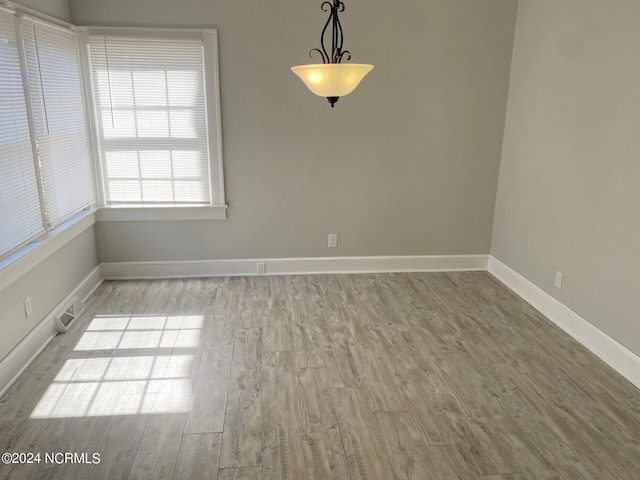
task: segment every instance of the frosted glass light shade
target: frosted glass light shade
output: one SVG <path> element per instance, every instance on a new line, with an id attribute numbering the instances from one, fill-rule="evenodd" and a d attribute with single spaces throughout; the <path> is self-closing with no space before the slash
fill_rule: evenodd
<path id="1" fill-rule="evenodd" d="M 320 64 L 302 65 L 291 67 L 291 70 L 302 79 L 306 86 L 315 94 L 322 97 L 342 97 L 352 92 L 366 75 L 373 69 L 373 65 L 345 63 L 346 64 Z"/>

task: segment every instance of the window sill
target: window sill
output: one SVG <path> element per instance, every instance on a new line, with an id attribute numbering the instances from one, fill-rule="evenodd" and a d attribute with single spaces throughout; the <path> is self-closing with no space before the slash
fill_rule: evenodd
<path id="1" fill-rule="evenodd" d="M 80 213 L 50 232 L 48 237 L 42 240 L 35 241 L 18 250 L 0 261 L 0 292 L 6 288 L 40 263 L 70 242 L 87 229 L 94 225 L 96 221 L 96 214 L 95 210 L 91 210 Z"/>
<path id="2" fill-rule="evenodd" d="M 201 220 L 225 220 L 227 217 L 227 205 L 215 205 L 213 206 L 175 207 L 136 206 L 130 207 L 102 207 L 98 209 L 96 216 L 96 220 L 100 222 L 153 221 L 178 221 Z"/>

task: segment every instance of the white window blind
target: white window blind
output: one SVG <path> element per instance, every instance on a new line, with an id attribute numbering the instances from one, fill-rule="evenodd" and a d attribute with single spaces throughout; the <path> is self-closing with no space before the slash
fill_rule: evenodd
<path id="1" fill-rule="evenodd" d="M 50 226 L 54 227 L 95 202 L 83 101 L 76 35 L 73 31 L 28 18 L 20 18 L 23 41 L 33 115 L 34 128 L 40 165 L 47 219 Z"/>
<path id="2" fill-rule="evenodd" d="M 16 39 L 16 32 L 13 14 L 0 10 L 0 256 L 29 241 L 43 232 L 41 210 L 24 93 Z"/>
<path id="3" fill-rule="evenodd" d="M 106 204 L 111 205 L 133 204 L 144 205 L 206 205 L 211 203 L 204 69 L 203 44 L 201 39 L 175 39 L 141 38 L 113 35 L 90 35 L 88 43 L 99 137 L 103 181 Z"/>

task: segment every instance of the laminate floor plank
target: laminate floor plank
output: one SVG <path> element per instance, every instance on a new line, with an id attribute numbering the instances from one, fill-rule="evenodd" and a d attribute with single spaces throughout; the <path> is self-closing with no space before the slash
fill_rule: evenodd
<path id="1" fill-rule="evenodd" d="M 262 477 L 262 467 L 237 467 L 235 468 L 223 468 L 219 470 L 218 480 L 260 480 Z"/>
<path id="2" fill-rule="evenodd" d="M 182 437 L 177 459 L 172 478 L 175 480 L 216 480 L 218 477 L 220 448 L 221 446 L 221 433 L 203 433 L 201 434 L 185 434 Z"/>
<path id="3" fill-rule="evenodd" d="M 263 361 L 263 387 L 262 464 L 264 478 L 285 480 L 301 478 L 305 477 L 305 463 L 303 443 L 304 414 L 298 379 L 298 371 L 293 368 L 293 360 L 291 352 L 266 352 Z"/>
<path id="4" fill-rule="evenodd" d="M 328 327 L 325 316 L 323 314 L 324 308 L 321 303 L 321 299 L 317 286 L 312 284 L 315 277 L 291 277 L 299 280 L 290 284 L 298 284 L 298 288 L 292 288 L 293 294 L 291 303 L 292 311 L 292 328 L 291 335 L 295 366 L 297 368 L 310 368 L 325 367 L 323 351 L 331 346 Z"/>
<path id="5" fill-rule="evenodd" d="M 392 473 L 391 464 L 383 440 L 383 432 L 379 420 L 374 412 L 370 409 L 362 392 L 356 388 L 346 388 L 332 390 L 332 408 L 337 419 L 344 448 L 350 475 L 352 479 L 365 480 L 370 480 L 382 478 L 394 478 Z"/>
<path id="6" fill-rule="evenodd" d="M 258 328 L 238 330 L 233 349 L 223 430 L 221 458 L 220 462 L 221 468 L 231 467 L 254 466 L 260 465 L 262 448 L 262 389 L 261 385 L 262 377 L 262 331 Z"/>
<path id="7" fill-rule="evenodd" d="M 208 346 L 204 347 L 200 359 L 199 366 L 193 388 L 193 394 L 185 428 L 185 433 L 199 433 L 222 432 L 224 421 L 233 345 L 232 343 L 220 343 L 212 347 Z"/>
<path id="8" fill-rule="evenodd" d="M 377 414 L 380 422 L 386 449 L 390 458 L 390 462 L 394 478 L 415 480 L 428 479 L 448 480 L 457 476 L 454 466 L 444 450 L 438 446 L 429 446 L 416 421 L 411 414 L 403 412 L 395 412 L 389 413 L 381 412 Z"/>
<path id="9" fill-rule="evenodd" d="M 91 296 L 83 312 L 67 334 L 55 337 L 0 400 L 0 442 L 3 452 L 99 453 L 101 462 L 79 462 L 0 465 L 0 479 L 136 479 L 143 478 L 342 480 L 372 479 L 547 480 L 634 480 L 640 478 L 640 391 L 486 272 L 452 272 L 448 273 L 384 273 L 353 275 L 301 275 L 118 281 L 105 281 Z"/>
<path id="10" fill-rule="evenodd" d="M 462 401 L 444 381 L 440 376 L 428 376 L 422 369 L 408 368 L 404 372 L 401 390 L 406 400 L 407 409 L 413 414 L 428 440 L 429 445 L 450 445 L 457 444 L 463 441 L 469 428 L 468 421 L 468 413 Z"/>
<path id="11" fill-rule="evenodd" d="M 172 477 L 179 451 L 186 418 L 186 415 L 150 415 L 128 476 L 129 480 L 158 479 L 171 479 Z"/>
<path id="12" fill-rule="evenodd" d="M 268 299 L 267 301 L 268 292 L 267 277 L 239 277 L 238 283 L 242 283 L 239 305 L 238 305 L 237 328 L 242 329 L 256 327 L 262 327 L 263 323 L 268 311 Z"/>
<path id="13" fill-rule="evenodd" d="M 108 417 L 109 421 L 96 452 L 100 454 L 100 463 L 94 465 L 84 478 L 88 480 L 99 480 L 122 479 L 128 478 L 132 466 L 140 443 L 148 422 L 149 415 L 120 415 Z"/>
<path id="14" fill-rule="evenodd" d="M 339 426 L 336 416 L 331 408 L 331 399 L 333 388 L 326 368 L 308 368 L 299 371 L 298 378 L 304 415 L 303 432 L 304 453 L 307 476 L 308 480 L 328 478 L 339 480 L 345 480 L 349 478 L 347 463 Z"/>
<path id="15" fill-rule="evenodd" d="M 442 450 L 445 452 L 457 475 L 460 480 L 477 480 L 483 476 L 481 465 L 479 463 L 474 451 L 461 444 L 456 444 L 454 445 L 445 445 L 441 446 Z"/>
<path id="16" fill-rule="evenodd" d="M 228 277 L 230 278 L 225 278 L 219 289 L 216 290 L 214 299 L 209 299 L 205 302 L 209 307 L 213 301 L 214 312 L 217 314 L 229 315 L 235 318 L 238 314 L 241 297 L 244 286 L 244 280 L 240 277 Z"/>
<path id="17" fill-rule="evenodd" d="M 268 277 L 269 302 L 261 326 L 263 330 L 263 347 L 265 351 L 290 351 L 292 347 L 293 312 L 291 306 L 286 283 L 284 277 Z"/>
<path id="18" fill-rule="evenodd" d="M 523 474 L 517 473 L 519 474 L 501 475 L 485 475 L 481 477 L 480 476 L 481 480 L 525 480 L 528 478 Z"/>

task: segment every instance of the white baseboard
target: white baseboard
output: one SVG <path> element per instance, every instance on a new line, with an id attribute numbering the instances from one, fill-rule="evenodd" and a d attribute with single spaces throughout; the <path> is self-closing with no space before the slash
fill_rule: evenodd
<path id="1" fill-rule="evenodd" d="M 488 255 L 451 255 L 449 256 L 398 256 L 281 258 L 222 260 L 192 261 L 107 262 L 101 264 L 103 277 L 110 280 L 121 279 L 139 279 L 258 275 L 259 264 L 264 264 L 264 275 L 351 273 L 406 272 L 457 271 L 483 271 L 487 269 Z"/>
<path id="2" fill-rule="evenodd" d="M 573 311 L 521 275 L 491 255 L 488 262 L 488 271 L 495 277 L 571 336 L 640 389 L 640 358 L 632 352 L 597 328 Z"/>
<path id="3" fill-rule="evenodd" d="M 75 296 L 77 296 L 86 301 L 99 286 L 103 280 L 100 266 L 97 266 L 33 329 L 0 363 L 0 396 L 1 398 L 26 369 L 53 339 L 56 335 L 54 315 L 58 310 Z"/>

